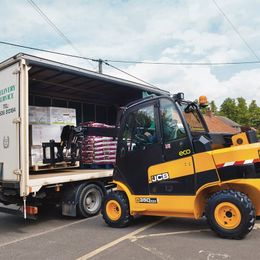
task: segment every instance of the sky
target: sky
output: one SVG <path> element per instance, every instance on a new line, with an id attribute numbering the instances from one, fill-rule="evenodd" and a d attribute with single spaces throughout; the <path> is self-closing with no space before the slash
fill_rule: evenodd
<path id="1" fill-rule="evenodd" d="M 52 28 L 36 11 L 27 0 L 0 0 L 0 40 L 18 44 L 99 59 L 159 62 L 227 62 L 260 61 L 260 1 L 256 0 L 143 0 L 55 0 L 33 0 L 39 7 L 73 44 L 73 47 Z M 243 97 L 249 102 L 255 99 L 260 106 L 260 64 L 241 65 L 197 66 L 155 65 L 112 63 L 111 64 L 139 78 L 171 93 L 184 92 L 187 99 L 194 100 L 201 95 L 206 95 L 209 100 L 214 100 L 219 107 L 226 97 L 234 98 Z M 97 64 L 92 62 L 8 46 L 0 44 L 0 62 L 20 52 L 31 54 L 97 71 Z M 102 73 L 135 81 L 136 80 L 104 64 Z M 214 1 L 221 8 L 233 25 L 234 29 L 215 5 Z M 237 32 L 242 36 L 246 43 L 240 38 Z"/>

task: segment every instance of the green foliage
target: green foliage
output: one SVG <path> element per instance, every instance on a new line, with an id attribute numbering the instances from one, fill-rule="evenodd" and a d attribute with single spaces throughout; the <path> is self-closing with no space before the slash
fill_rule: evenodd
<path id="1" fill-rule="evenodd" d="M 248 126 L 256 128 L 258 133 L 258 137 L 260 137 L 260 107 L 257 105 L 256 100 L 252 100 L 248 107 L 245 99 L 241 97 L 240 97 L 236 99 L 226 98 L 222 104 L 220 108 L 220 115 L 226 116 L 227 117 L 243 126 Z"/>
<path id="2" fill-rule="evenodd" d="M 248 110 L 249 118 L 249 125 L 253 126 L 254 127 L 259 129 L 260 131 L 260 107 L 258 107 L 255 100 L 252 100 L 252 101 L 249 106 Z"/>
<path id="3" fill-rule="evenodd" d="M 220 115 L 225 116 L 232 120 L 236 122 L 238 122 L 238 111 L 235 99 L 227 98 L 226 98 L 222 104 L 220 108 Z"/>
<path id="4" fill-rule="evenodd" d="M 242 126 L 249 126 L 254 128 L 257 129 L 257 133 L 259 138 L 260 138 L 260 107 L 257 105 L 256 100 L 252 100 L 250 104 L 248 106 L 246 101 L 243 97 L 239 97 L 235 99 L 230 98 L 226 98 L 221 105 L 219 111 L 214 101 L 209 102 L 209 106 L 214 115 L 221 115 L 226 117 L 236 122 Z M 204 115 L 206 113 L 207 109 L 208 108 L 202 108 L 201 111 Z"/>
<path id="5" fill-rule="evenodd" d="M 248 126 L 249 124 L 249 114 L 248 107 L 244 98 L 240 97 L 238 98 L 237 99 L 237 122 L 242 125 L 244 126 Z"/>
<path id="6" fill-rule="evenodd" d="M 210 105 L 210 108 L 212 112 L 216 115 L 218 113 L 217 108 L 217 107 L 214 101 L 211 101 L 209 105 Z"/>

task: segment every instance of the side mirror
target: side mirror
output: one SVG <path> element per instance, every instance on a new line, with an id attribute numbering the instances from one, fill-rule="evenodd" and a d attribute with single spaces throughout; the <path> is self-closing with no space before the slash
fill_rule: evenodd
<path id="1" fill-rule="evenodd" d="M 173 95 L 173 98 L 178 101 L 180 101 L 184 100 L 184 93 L 180 92 L 178 93 Z"/>

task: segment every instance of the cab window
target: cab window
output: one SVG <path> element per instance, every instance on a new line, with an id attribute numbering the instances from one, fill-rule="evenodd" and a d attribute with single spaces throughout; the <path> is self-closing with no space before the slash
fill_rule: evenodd
<path id="1" fill-rule="evenodd" d="M 141 150 L 145 149 L 146 146 L 156 143 L 158 139 L 156 129 L 155 122 L 154 107 L 155 106 L 151 105 L 140 109 L 136 111 L 131 112 L 128 116 L 126 120 L 125 128 L 123 134 L 123 141 L 127 143 L 128 151 Z"/>
<path id="2" fill-rule="evenodd" d="M 207 131 L 204 126 L 199 115 L 199 112 L 196 106 L 195 107 L 192 103 L 188 103 L 182 102 L 180 105 L 180 107 L 182 111 L 188 125 L 191 132 L 191 133 L 195 133 L 197 132 L 201 133 L 202 132 L 207 132 Z"/>
<path id="3" fill-rule="evenodd" d="M 160 102 L 160 110 L 162 123 L 162 127 L 164 140 L 165 143 L 168 143 L 172 141 L 180 139 L 187 136 L 183 125 L 181 119 L 175 106 L 172 101 L 171 101 L 167 99 L 161 99 Z"/>

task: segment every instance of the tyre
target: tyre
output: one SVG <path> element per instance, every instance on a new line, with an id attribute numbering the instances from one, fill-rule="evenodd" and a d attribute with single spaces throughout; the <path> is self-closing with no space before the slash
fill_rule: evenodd
<path id="1" fill-rule="evenodd" d="M 89 184 L 83 188 L 80 194 L 78 201 L 78 208 L 77 206 L 79 216 L 84 218 L 96 215 L 100 212 L 101 207 L 102 203 L 102 199 L 104 195 L 103 190 L 98 185 L 94 184 Z"/>
<path id="2" fill-rule="evenodd" d="M 216 193 L 210 197 L 206 206 L 205 212 L 207 220 L 212 230 L 217 233 L 220 237 L 224 238 L 235 239 L 241 239 L 245 237 L 253 228 L 255 221 L 255 210 L 253 205 L 251 201 L 245 194 L 238 191 L 232 190 L 223 190 Z"/>
<path id="3" fill-rule="evenodd" d="M 118 228 L 128 226 L 131 222 L 133 218 L 130 214 L 128 199 L 125 193 L 121 191 L 114 191 L 116 192 L 111 192 L 104 198 L 101 211 L 103 218 L 105 221 L 109 226 Z"/>

